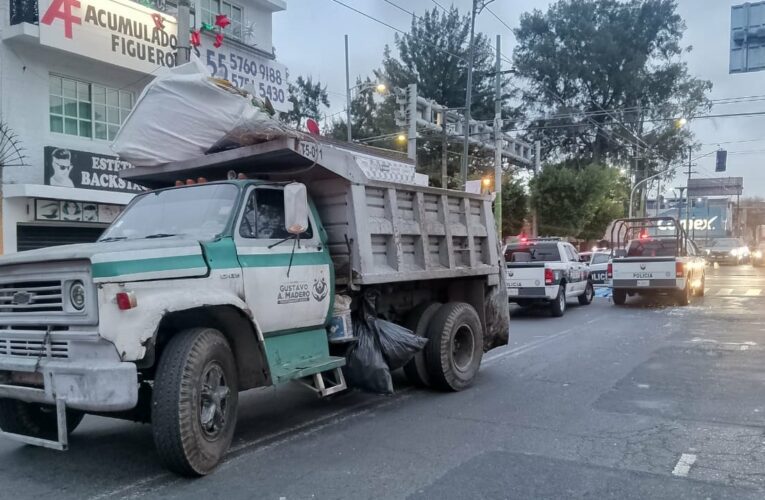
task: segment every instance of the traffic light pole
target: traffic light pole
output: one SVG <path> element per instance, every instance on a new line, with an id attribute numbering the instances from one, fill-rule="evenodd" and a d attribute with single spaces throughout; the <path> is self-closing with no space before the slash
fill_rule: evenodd
<path id="1" fill-rule="evenodd" d="M 466 90 L 466 100 L 464 118 L 464 131 L 463 154 L 461 159 L 460 178 L 460 189 L 464 190 L 466 187 L 468 167 L 469 142 L 471 113 L 472 91 L 474 56 L 474 43 L 475 19 L 477 12 L 478 4 L 478 0 L 472 1 L 468 60 Z"/>
<path id="2" fill-rule="evenodd" d="M 495 141 L 494 160 L 495 165 L 494 188 L 495 194 L 494 209 L 498 235 L 498 239 L 502 242 L 502 138 L 501 134 L 502 120 L 501 115 L 502 107 L 501 84 L 501 37 L 497 34 L 496 41 L 495 82 L 495 107 L 494 130 Z"/>

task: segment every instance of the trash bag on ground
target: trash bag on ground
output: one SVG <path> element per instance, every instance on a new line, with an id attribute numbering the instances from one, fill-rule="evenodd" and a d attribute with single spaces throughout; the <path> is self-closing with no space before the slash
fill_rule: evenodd
<path id="1" fill-rule="evenodd" d="M 408 329 L 388 321 L 377 319 L 376 323 L 379 340 L 382 352 L 390 370 L 394 370 L 401 368 L 413 358 L 417 352 L 421 351 L 428 342 L 428 338 L 415 336 L 412 331 Z"/>
<path id="2" fill-rule="evenodd" d="M 427 339 L 415 336 L 410 330 L 390 322 L 377 318 L 375 304 L 378 293 L 369 290 L 363 297 L 353 322 L 354 335 L 357 339 L 357 343 L 348 355 L 347 376 L 349 385 L 375 393 L 390 394 L 394 393 L 390 371 L 401 368 L 425 346 Z"/>

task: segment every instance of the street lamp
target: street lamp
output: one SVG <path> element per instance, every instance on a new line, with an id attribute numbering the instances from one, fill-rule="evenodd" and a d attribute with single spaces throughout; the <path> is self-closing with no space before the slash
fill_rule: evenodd
<path id="1" fill-rule="evenodd" d="M 681 128 L 685 126 L 687 124 L 687 120 L 685 117 L 681 117 L 675 120 L 675 125 L 677 128 Z"/>
<path id="2" fill-rule="evenodd" d="M 345 54 L 346 76 L 346 114 L 347 136 L 347 142 L 352 142 L 351 108 L 351 92 L 357 88 L 359 92 L 370 89 L 373 89 L 380 94 L 384 94 L 387 90 L 387 86 L 381 82 L 376 83 L 366 82 L 351 87 L 350 84 L 349 59 L 348 44 L 348 35 L 345 35 Z"/>
<path id="3" fill-rule="evenodd" d="M 401 133 L 399 134 L 398 134 L 396 138 L 397 142 L 402 143 L 402 144 L 407 142 L 407 137 L 405 134 Z"/>

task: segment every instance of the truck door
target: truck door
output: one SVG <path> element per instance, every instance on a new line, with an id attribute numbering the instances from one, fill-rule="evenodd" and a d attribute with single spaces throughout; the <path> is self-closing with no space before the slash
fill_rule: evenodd
<path id="1" fill-rule="evenodd" d="M 301 236 L 298 247 L 293 236 L 285 230 L 284 195 L 282 188 L 277 186 L 259 186 L 250 190 L 238 219 L 235 235 L 238 256 L 243 272 L 245 299 L 252 309 L 256 320 L 265 334 L 290 330 L 310 329 L 325 324 L 331 302 L 331 261 L 326 246 L 322 244 L 314 215 L 309 215 L 310 229 Z"/>
<path id="2" fill-rule="evenodd" d="M 586 265 L 580 262 L 578 253 L 573 246 L 569 244 L 565 244 L 566 256 L 569 260 L 568 267 L 568 280 L 570 284 L 567 295 L 577 295 L 582 292 L 583 292 L 586 286 Z"/>

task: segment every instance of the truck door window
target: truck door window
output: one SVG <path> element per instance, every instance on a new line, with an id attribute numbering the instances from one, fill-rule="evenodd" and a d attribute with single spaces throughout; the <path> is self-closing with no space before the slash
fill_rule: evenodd
<path id="1" fill-rule="evenodd" d="M 240 236 L 246 238 L 269 239 L 283 240 L 292 236 L 285 228 L 284 193 L 279 189 L 254 189 L 248 198 L 239 231 Z M 312 239 L 312 229 L 309 222 L 309 229 L 301 235 L 301 239 Z"/>

